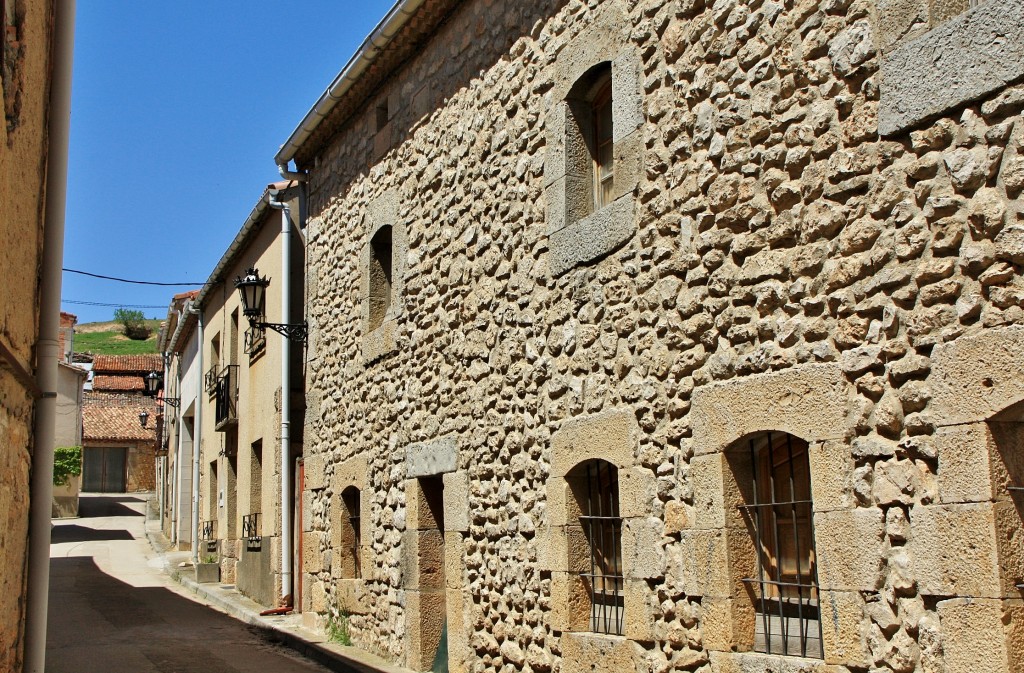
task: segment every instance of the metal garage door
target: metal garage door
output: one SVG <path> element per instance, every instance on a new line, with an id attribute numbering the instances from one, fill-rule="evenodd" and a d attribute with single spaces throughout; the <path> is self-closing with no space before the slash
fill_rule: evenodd
<path id="1" fill-rule="evenodd" d="M 86 492 L 108 492 L 121 493 L 126 491 L 126 469 L 127 447 L 86 447 L 84 450 L 82 490 Z"/>

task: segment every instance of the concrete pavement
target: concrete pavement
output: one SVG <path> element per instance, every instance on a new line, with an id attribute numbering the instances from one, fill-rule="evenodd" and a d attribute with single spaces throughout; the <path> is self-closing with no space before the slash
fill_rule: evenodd
<path id="1" fill-rule="evenodd" d="M 52 539 L 50 599 L 46 670 L 50 673 L 171 672 L 249 671 L 302 672 L 347 671 L 396 673 L 402 670 L 352 648 L 326 643 L 321 636 L 301 628 L 299 616 L 258 617 L 259 606 L 227 588 L 216 585 L 197 585 L 181 572 L 176 583 L 172 577 L 179 562 L 188 558 L 188 553 L 166 551 L 155 521 L 146 523 L 146 495 L 89 495 L 81 497 L 80 519 L 55 520 Z"/>

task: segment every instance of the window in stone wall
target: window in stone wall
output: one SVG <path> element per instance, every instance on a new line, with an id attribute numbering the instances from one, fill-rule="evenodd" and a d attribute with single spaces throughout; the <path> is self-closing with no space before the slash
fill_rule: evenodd
<path id="1" fill-rule="evenodd" d="M 341 499 L 343 510 L 341 518 L 342 568 L 342 576 L 351 579 L 361 579 L 361 568 L 360 549 L 361 545 L 360 524 L 360 490 L 354 486 L 349 486 L 341 493 Z"/>
<path id="2" fill-rule="evenodd" d="M 618 469 L 605 460 L 594 459 L 577 466 L 567 477 L 579 515 L 580 532 L 586 543 L 577 553 L 585 549 L 586 558 L 570 559 L 570 567 L 579 569 L 578 573 L 587 591 L 590 614 L 590 630 L 597 633 L 619 635 L 623 633 L 624 620 L 622 548 L 622 521 L 619 506 Z"/>
<path id="3" fill-rule="evenodd" d="M 371 240 L 369 279 L 369 331 L 374 330 L 382 324 L 391 305 L 392 299 L 392 228 L 389 224 L 379 228 Z"/>
<path id="4" fill-rule="evenodd" d="M 601 68 L 600 77 L 595 84 L 592 97 L 590 138 L 592 150 L 594 179 L 593 189 L 594 197 L 594 209 L 598 210 L 612 201 L 613 197 L 614 173 L 612 93 L 610 64 Z"/>
<path id="5" fill-rule="evenodd" d="M 765 653 L 822 658 L 822 648 L 808 450 L 807 442 L 788 434 L 768 432 L 752 437 L 745 447 L 737 448 L 731 462 L 742 462 L 745 450 L 750 471 L 736 477 L 744 501 L 739 506 L 753 540 L 756 557 L 752 575 L 740 577 L 752 602 L 755 620 L 752 649 Z"/>

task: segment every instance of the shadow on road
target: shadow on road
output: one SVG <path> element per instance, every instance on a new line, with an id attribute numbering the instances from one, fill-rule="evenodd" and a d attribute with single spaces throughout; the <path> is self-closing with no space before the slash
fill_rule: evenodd
<path id="1" fill-rule="evenodd" d="M 144 516 L 144 511 L 139 511 L 121 503 L 146 503 L 143 499 L 133 497 L 89 496 L 79 496 L 79 518 L 89 518 L 115 516 L 128 516 L 139 517 Z"/>
<path id="2" fill-rule="evenodd" d="M 134 539 L 130 532 L 124 529 L 96 529 L 75 524 L 54 526 L 51 533 L 51 544 L 74 542 L 117 540 L 130 540 Z"/>
<path id="3" fill-rule="evenodd" d="M 103 572 L 90 557 L 52 557 L 46 673 L 95 673 L 114 671 L 191 673 L 273 671 L 282 673 L 327 670 L 299 658 L 281 646 L 268 641 L 248 626 L 230 617 L 159 586 L 131 586 Z"/>

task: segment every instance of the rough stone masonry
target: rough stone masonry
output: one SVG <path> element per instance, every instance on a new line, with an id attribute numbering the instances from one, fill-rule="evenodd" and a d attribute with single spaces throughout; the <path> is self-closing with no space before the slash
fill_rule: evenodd
<path id="1" fill-rule="evenodd" d="M 1018 492 L 1022 442 L 1019 404 L 1024 397 L 1024 123 L 1024 22 L 1018 0 L 987 0 L 972 8 L 941 0 L 527 0 L 462 2 L 328 139 L 300 152 L 297 163 L 310 171 L 308 398 L 302 607 L 326 621 L 346 620 L 354 643 L 412 668 L 428 669 L 445 627 L 450 671 L 844 671 L 956 673 L 1020 670 L 1024 653 L 1024 553 Z M 757 553 L 736 513 L 732 446 L 767 430 L 808 442 L 822 645 L 821 659 L 754 652 L 739 568 Z M 574 589 L 574 509 L 565 483 L 574 465 L 594 457 L 618 467 L 625 620 L 622 635 L 597 635 L 578 616 L 587 599 Z M 566 104 L 576 78 L 602 62 L 611 63 L 617 182 L 613 215 L 579 206 Z M 371 239 L 391 226 L 390 301 L 383 319 L 369 323 Z M 359 489 L 358 522 L 340 494 L 351 485 Z"/>

